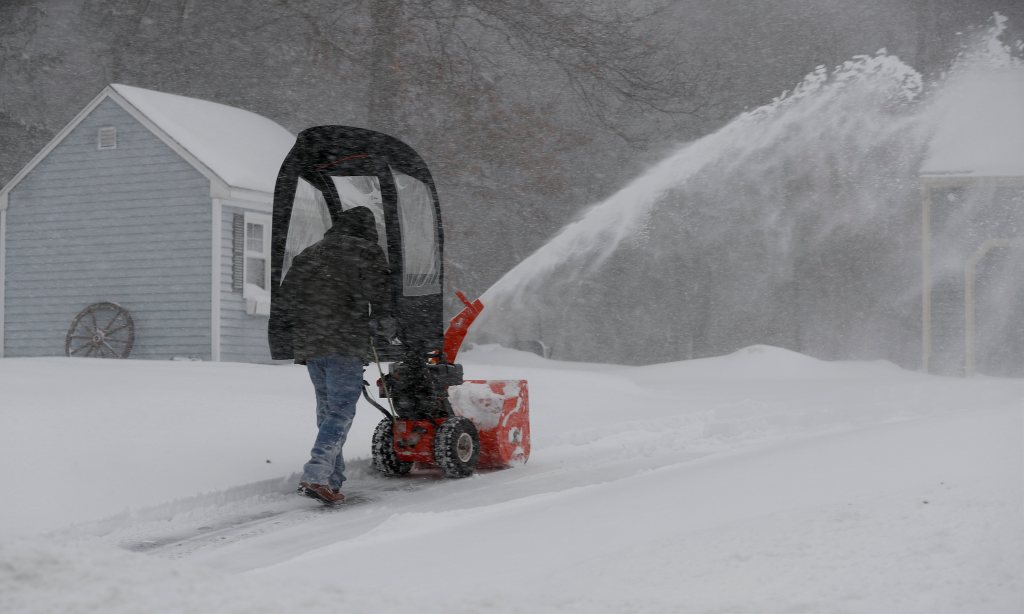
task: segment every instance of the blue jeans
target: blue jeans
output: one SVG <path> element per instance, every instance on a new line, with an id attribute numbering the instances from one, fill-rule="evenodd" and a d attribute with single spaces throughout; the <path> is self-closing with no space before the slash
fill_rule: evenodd
<path id="1" fill-rule="evenodd" d="M 330 356 L 308 359 L 307 367 L 316 395 L 316 417 L 319 431 L 312 449 L 310 461 L 304 465 L 302 481 L 329 486 L 339 490 L 345 479 L 344 472 L 345 466 L 342 450 L 355 415 L 357 401 L 362 389 L 363 363 L 360 357 Z"/>

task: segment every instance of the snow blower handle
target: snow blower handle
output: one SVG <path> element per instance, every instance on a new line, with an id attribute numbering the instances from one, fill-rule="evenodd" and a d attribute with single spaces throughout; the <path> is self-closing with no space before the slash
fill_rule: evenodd
<path id="1" fill-rule="evenodd" d="M 393 422 L 395 418 L 389 411 L 370 397 L 367 389 L 369 384 L 364 379 L 363 384 L 362 394 L 366 401 L 376 408 L 390 420 Z"/>
<path id="2" fill-rule="evenodd" d="M 384 389 L 390 410 L 390 412 L 379 404 L 372 400 L 369 396 L 367 389 L 368 384 L 364 379 L 363 384 L 363 395 L 365 399 L 388 417 L 393 423 L 397 417 L 391 395 L 387 385 L 387 380 L 384 375 L 378 354 L 371 338 L 370 346 L 373 354 L 374 360 L 377 366 L 381 382 Z"/>

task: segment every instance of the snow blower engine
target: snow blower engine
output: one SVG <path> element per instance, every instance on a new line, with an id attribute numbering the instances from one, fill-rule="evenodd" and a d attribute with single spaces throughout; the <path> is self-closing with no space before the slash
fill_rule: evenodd
<path id="1" fill-rule="evenodd" d="M 526 380 L 464 380 L 463 367 L 454 361 L 471 324 L 484 307 L 479 299 L 471 302 L 460 292 L 455 293 L 464 306 L 445 329 L 443 319 L 443 233 L 440 207 L 434 182 L 422 158 L 404 142 L 379 132 L 344 126 L 321 126 L 303 130 L 283 164 L 276 183 L 273 208 L 271 252 L 271 311 L 275 310 L 275 296 L 294 256 L 320 239 L 345 210 L 362 205 L 374 212 L 380 245 L 387 257 L 393 278 L 396 331 L 376 334 L 371 341 L 376 362 L 391 362 L 389 373 L 380 372 L 377 396 L 387 401 L 387 407 L 371 398 L 364 387 L 363 396 L 386 416 L 374 431 L 372 446 L 374 467 L 386 475 L 405 475 L 416 465 L 438 467 L 446 477 L 466 477 L 479 468 L 500 468 L 527 461 L 530 451 L 528 389 Z M 274 331 L 270 331 L 272 358 L 291 359 L 289 346 L 275 347 Z"/>

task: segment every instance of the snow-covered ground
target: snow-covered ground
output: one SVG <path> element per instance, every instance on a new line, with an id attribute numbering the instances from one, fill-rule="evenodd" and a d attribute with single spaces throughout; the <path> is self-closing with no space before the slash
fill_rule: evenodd
<path id="1" fill-rule="evenodd" d="M 292 493 L 314 433 L 311 390 L 302 367 L 52 358 L 0 360 L 0 489 L 0 612 L 413 612 L 1020 613 L 1024 607 L 1024 380 L 940 378 L 904 371 L 882 362 L 826 362 L 759 345 L 725 357 L 643 367 L 559 363 L 499 348 L 479 348 L 463 355 L 468 377 L 525 378 L 530 382 L 533 454 L 528 464 L 452 482 L 425 471 L 398 480 L 380 477 L 369 467 L 369 438 L 380 414 L 362 402 L 348 445 L 350 505 L 330 511 Z"/>

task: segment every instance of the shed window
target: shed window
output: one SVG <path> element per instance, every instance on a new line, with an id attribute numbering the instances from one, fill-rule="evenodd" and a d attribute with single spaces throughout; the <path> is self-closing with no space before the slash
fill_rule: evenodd
<path id="1" fill-rule="evenodd" d="M 117 148 L 117 128 L 113 126 L 106 126 L 99 129 L 98 133 L 97 148 L 100 150 L 108 150 Z"/>
<path id="2" fill-rule="evenodd" d="M 248 298 L 261 298 L 268 294 L 270 271 L 270 237 L 271 219 L 269 215 L 245 212 L 244 257 L 244 295 Z"/>

